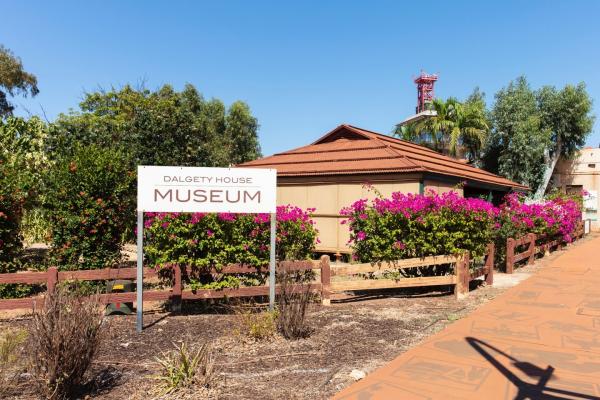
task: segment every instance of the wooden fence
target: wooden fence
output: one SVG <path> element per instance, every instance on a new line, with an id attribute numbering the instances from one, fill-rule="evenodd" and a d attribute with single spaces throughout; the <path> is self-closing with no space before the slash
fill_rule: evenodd
<path id="1" fill-rule="evenodd" d="M 506 273 L 513 274 L 515 265 L 521 261 L 526 260 L 528 264 L 533 264 L 538 253 L 543 255 L 553 249 L 561 250 L 564 243 L 560 238 L 555 238 L 551 240 L 545 235 L 538 235 L 531 233 L 517 239 L 508 238 L 506 245 Z M 581 239 L 584 235 L 584 226 L 580 223 L 574 234 L 573 240 Z M 522 251 L 515 253 L 519 247 L 527 245 Z"/>
<path id="2" fill-rule="evenodd" d="M 287 271 L 317 271 L 317 281 L 310 282 L 309 290 L 320 294 L 323 304 L 330 305 L 330 294 L 336 292 L 391 288 L 420 287 L 446 285 L 455 285 L 455 295 L 459 298 L 469 293 L 469 281 L 484 275 L 488 284 L 493 284 L 494 244 L 489 244 L 484 265 L 478 268 L 470 268 L 471 262 L 468 253 L 464 257 L 446 256 L 438 256 L 400 260 L 394 263 L 356 264 L 340 266 L 331 266 L 329 256 L 323 255 L 319 261 L 280 261 L 277 266 L 278 272 Z M 97 270 L 59 271 L 54 266 L 43 272 L 21 272 L 0 274 L 0 284 L 45 284 L 48 291 L 54 290 L 59 282 L 128 279 L 136 279 L 136 268 L 113 268 Z M 267 285 L 220 289 L 185 290 L 182 281 L 182 269 L 175 265 L 174 269 L 171 289 L 143 291 L 143 301 L 162 301 L 169 300 L 177 305 L 183 300 L 265 296 L 270 293 Z M 337 276 L 349 276 L 359 274 L 430 266 L 455 263 L 455 275 L 393 279 L 372 279 L 337 281 L 332 282 L 331 278 Z M 39 296 L 17 299 L 0 299 L 0 310 L 23 309 L 41 306 L 44 297 Z M 99 294 L 99 299 L 103 304 L 132 302 L 136 301 L 136 292 Z M 219 271 L 214 270 L 213 273 L 224 274 L 234 274 L 255 273 L 257 268 L 241 265 L 230 265 Z M 144 268 L 144 279 L 157 278 L 157 272 L 151 268 Z M 276 292 L 280 289 L 278 284 Z"/>
<path id="3" fill-rule="evenodd" d="M 45 272 L 23 272 L 0 274 L 0 284 L 46 284 L 47 290 L 52 291 L 60 281 L 82 281 L 128 279 L 136 279 L 136 268 L 110 268 L 98 270 L 58 271 L 56 267 L 51 267 Z M 183 290 L 182 277 L 182 270 L 176 265 L 173 270 L 172 288 L 168 289 L 143 291 L 143 301 L 159 301 L 170 300 L 176 304 L 182 300 L 222 298 L 227 297 L 242 297 L 267 296 L 269 292 L 269 286 L 252 286 L 235 288 L 217 289 Z M 278 271 L 292 271 L 321 270 L 323 260 L 319 261 L 304 260 L 306 261 L 284 261 L 277 264 Z M 19 299 L 0 299 L 0 310 L 31 308 L 35 305 L 40 306 L 44 297 L 30 297 Z M 106 293 L 99 296 L 100 301 L 105 304 L 113 303 L 136 302 L 136 292 L 125 292 L 123 293 Z M 221 274 L 234 274 L 253 273 L 257 272 L 257 268 L 241 265 L 230 265 L 225 267 L 220 271 L 212 271 Z M 144 279 L 157 278 L 157 272 L 151 268 L 144 268 Z M 310 290 L 321 293 L 321 282 L 310 282 Z M 275 292 L 279 291 L 278 285 Z"/>
<path id="4" fill-rule="evenodd" d="M 321 264 L 325 267 L 321 277 L 323 303 L 328 305 L 331 293 L 351 291 L 398 288 L 453 285 L 456 298 L 461 298 L 468 294 L 470 281 L 484 275 L 487 284 L 493 284 L 494 249 L 494 244 L 489 244 L 487 250 L 483 266 L 472 269 L 470 257 L 468 253 L 461 257 L 455 256 L 436 256 L 408 259 L 384 263 L 368 263 L 338 266 L 330 266 L 329 262 Z M 397 271 L 406 269 L 454 263 L 454 275 L 392 279 L 368 279 L 332 281 L 331 277 L 374 273 L 390 271 Z"/>

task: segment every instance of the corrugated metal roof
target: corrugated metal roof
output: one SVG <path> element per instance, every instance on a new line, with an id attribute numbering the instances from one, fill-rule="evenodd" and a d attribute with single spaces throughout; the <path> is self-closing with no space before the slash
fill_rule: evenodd
<path id="1" fill-rule="evenodd" d="M 345 124 L 339 126 L 311 144 L 242 164 L 241 167 L 277 168 L 278 176 L 315 176 L 349 174 L 406 172 L 426 172 L 444 175 L 512 188 L 527 189 L 527 187 L 434 151 L 423 146 L 389 136 Z"/>

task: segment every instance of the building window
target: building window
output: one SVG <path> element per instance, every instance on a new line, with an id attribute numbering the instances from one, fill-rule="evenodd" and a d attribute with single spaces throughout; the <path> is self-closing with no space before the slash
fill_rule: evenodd
<path id="1" fill-rule="evenodd" d="M 596 164 L 594 163 L 590 163 L 589 165 L 588 163 L 588 168 L 595 168 Z"/>

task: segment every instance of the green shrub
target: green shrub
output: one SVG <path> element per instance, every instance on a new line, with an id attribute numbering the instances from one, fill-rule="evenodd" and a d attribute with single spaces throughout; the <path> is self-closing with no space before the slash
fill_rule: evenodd
<path id="1" fill-rule="evenodd" d="M 392 193 L 392 198 L 376 198 L 370 204 L 365 200 L 359 200 L 349 207 L 342 210 L 342 214 L 349 218 L 342 223 L 349 223 L 350 235 L 355 259 L 364 262 L 393 261 L 408 258 L 447 254 L 458 254 L 469 250 L 474 257 L 483 256 L 487 245 L 492 239 L 497 211 L 492 204 L 480 199 L 460 197 L 455 191 L 439 195 L 433 192 L 424 195 Z"/>
<path id="2" fill-rule="evenodd" d="M 0 155 L 0 273 L 10 273 L 22 270 L 24 266 L 21 259 L 22 253 L 22 237 L 19 229 L 23 212 L 23 208 L 27 194 L 21 188 L 21 182 L 19 181 L 18 174 L 13 166 L 9 165 L 5 158 Z M 15 298 L 27 296 L 34 292 L 35 288 L 30 285 L 8 284 L 0 284 L 0 298 Z"/>
<path id="3" fill-rule="evenodd" d="M 72 157 L 60 159 L 49 172 L 47 179 L 47 190 L 44 203 L 51 226 L 52 236 L 51 260 L 62 269 L 93 269 L 107 267 L 119 261 L 123 234 L 134 219 L 134 194 L 135 172 L 129 164 L 125 155 L 120 151 L 92 146 L 78 148 Z"/>
<path id="4" fill-rule="evenodd" d="M 0 157 L 0 272 L 7 272 L 8 264 L 13 265 L 16 261 L 22 250 L 22 238 L 19 230 L 23 209 L 24 199 L 26 195 L 21 189 L 14 170 L 6 161 Z"/>
<path id="5" fill-rule="evenodd" d="M 268 214 L 236 214 L 222 213 L 216 214 L 190 213 L 148 213 L 145 223 L 145 255 L 149 263 L 168 273 L 173 265 L 187 266 L 192 268 L 191 275 L 183 277 L 192 289 L 218 289 L 243 285 L 254 285 L 263 283 L 268 275 L 266 268 L 269 262 L 270 218 Z M 277 210 L 277 255 L 280 260 L 308 259 L 315 245 L 317 232 L 308 212 L 292 206 L 279 206 Z M 228 275 L 218 276 L 210 273 L 211 268 L 219 269 L 232 263 L 240 263 L 257 268 L 256 273 L 233 276 Z"/>

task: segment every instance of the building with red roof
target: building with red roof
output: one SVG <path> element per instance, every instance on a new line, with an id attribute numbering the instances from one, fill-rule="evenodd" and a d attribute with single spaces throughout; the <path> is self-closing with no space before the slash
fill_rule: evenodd
<path id="1" fill-rule="evenodd" d="M 315 218 L 321 242 L 317 249 L 322 252 L 345 253 L 349 252 L 347 245 L 349 235 L 346 227 L 340 224 L 340 209 L 362 198 L 372 198 L 375 194 L 365 184 L 371 185 L 384 196 L 389 196 L 392 192 L 423 193 L 431 189 L 439 193 L 454 190 L 466 196 L 483 196 L 498 201 L 506 192 L 514 190 L 527 191 L 527 187 L 436 152 L 426 147 L 375 132 L 344 124 L 337 127 L 311 144 L 238 165 L 242 167 L 273 168 L 277 170 L 278 182 L 278 204 L 292 204 L 305 208 L 316 208 Z"/>

